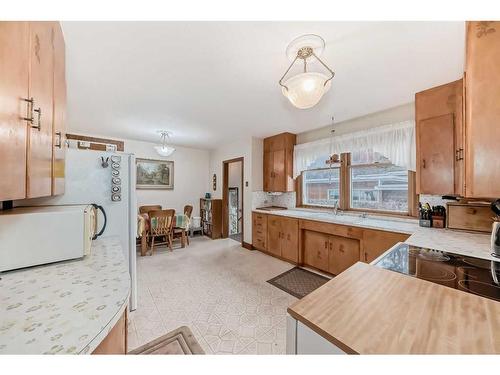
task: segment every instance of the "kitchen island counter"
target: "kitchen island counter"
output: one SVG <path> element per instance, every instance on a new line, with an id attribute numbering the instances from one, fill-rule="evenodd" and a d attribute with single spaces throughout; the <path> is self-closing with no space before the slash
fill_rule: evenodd
<path id="1" fill-rule="evenodd" d="M 355 354 L 500 354 L 500 303 L 492 300 L 451 288 L 358 262 L 347 270 L 289 307 L 288 312 L 293 318 L 305 325 L 344 352 Z"/>
<path id="2" fill-rule="evenodd" d="M 122 316 L 127 306 L 130 293 L 130 276 L 118 238 L 110 237 L 93 241 L 91 254 L 82 259 L 63 262 L 0 274 L 0 354 L 90 354 L 102 341 Z"/>

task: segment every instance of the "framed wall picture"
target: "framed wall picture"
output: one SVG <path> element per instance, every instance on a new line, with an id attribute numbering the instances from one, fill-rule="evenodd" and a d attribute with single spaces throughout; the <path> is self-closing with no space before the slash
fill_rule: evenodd
<path id="1" fill-rule="evenodd" d="M 149 159 L 144 159 L 136 158 L 136 189 L 174 189 L 174 162 L 172 161 Z"/>

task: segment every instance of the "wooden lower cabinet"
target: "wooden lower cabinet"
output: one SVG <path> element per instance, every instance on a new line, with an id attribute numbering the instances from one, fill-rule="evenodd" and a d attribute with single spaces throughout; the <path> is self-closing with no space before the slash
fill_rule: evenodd
<path id="1" fill-rule="evenodd" d="M 298 242 L 298 220 L 289 218 L 283 218 L 281 222 L 282 234 L 281 253 L 281 257 L 286 260 L 296 263 L 298 262 L 298 255 L 299 251 Z"/>
<path id="2" fill-rule="evenodd" d="M 365 229 L 363 232 L 363 243 L 361 257 L 361 261 L 368 263 L 370 263 L 378 257 L 384 252 L 399 242 L 404 242 L 410 236 L 407 234 L 397 233 L 378 230 Z"/>
<path id="3" fill-rule="evenodd" d="M 328 272 L 337 275 L 339 274 L 360 260 L 360 240 L 336 236 L 330 236 L 330 242 Z"/>
<path id="4" fill-rule="evenodd" d="M 106 337 L 93 352 L 92 354 L 127 354 L 127 307 L 125 311 L 115 325 L 111 330 Z"/>
<path id="5" fill-rule="evenodd" d="M 303 263 L 314 268 L 337 275 L 344 271 L 355 263 L 360 260 L 360 242 L 359 240 L 307 230 L 303 231 L 303 248 L 304 254 Z"/>
<path id="6" fill-rule="evenodd" d="M 281 226 L 282 218 L 275 216 L 269 216 L 267 226 L 267 251 L 272 254 L 281 257 Z"/>
<path id="7" fill-rule="evenodd" d="M 265 251 L 277 257 L 294 263 L 298 263 L 298 256 L 299 252 L 298 247 L 298 220 L 284 217 L 254 213 L 254 219 L 253 238 L 252 240 L 254 248 Z M 262 246 L 263 242 L 261 235 L 259 232 L 265 228 L 267 228 L 267 236 L 265 240 L 265 246 Z M 256 215 L 267 216 L 267 221 L 264 225 L 264 219 Z"/>
<path id="8" fill-rule="evenodd" d="M 253 247 L 259 250 L 267 251 L 267 215 L 253 212 L 252 217 L 252 239 Z"/>
<path id="9" fill-rule="evenodd" d="M 398 242 L 404 242 L 410 235 L 380 230 L 366 229 L 359 227 L 308 220 L 303 220 L 268 214 L 253 212 L 252 240 L 254 248 L 264 251 L 272 255 L 299 265 L 309 266 L 322 271 L 337 275 L 359 261 L 370 263 Z M 267 233 L 266 237 L 261 236 L 263 231 Z"/>
<path id="10" fill-rule="evenodd" d="M 329 243 L 330 237 L 328 234 L 312 231 L 307 230 L 303 232 L 303 249 L 304 253 L 303 260 L 304 264 L 328 272 L 329 266 Z"/>

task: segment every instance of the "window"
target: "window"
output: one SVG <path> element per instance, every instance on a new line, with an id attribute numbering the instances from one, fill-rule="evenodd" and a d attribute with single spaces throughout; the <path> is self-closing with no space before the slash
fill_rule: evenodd
<path id="1" fill-rule="evenodd" d="M 408 171 L 404 168 L 393 165 L 389 160 L 382 155 L 370 150 L 355 152 L 351 153 L 350 178 L 350 198 L 349 207 L 355 209 L 360 209 L 386 211 L 401 213 L 408 213 Z"/>
<path id="2" fill-rule="evenodd" d="M 343 163 L 330 168 L 321 168 L 304 171 L 302 175 L 302 205 L 333 207 L 337 201 L 343 209 L 374 211 L 389 212 L 400 214 L 408 214 L 410 210 L 410 204 L 409 187 L 409 173 L 405 168 L 394 165 L 386 157 L 371 150 L 365 150 L 351 153 L 350 158 L 346 155 L 343 159 L 350 160 L 349 164 Z M 341 194 L 344 188 L 346 192 L 345 197 Z"/>
<path id="3" fill-rule="evenodd" d="M 327 168 L 304 171 L 302 177 L 303 184 L 302 189 L 303 194 L 302 198 L 302 202 L 304 205 L 325 206 L 334 206 L 340 197 L 340 167 L 335 167 L 333 168 Z"/>

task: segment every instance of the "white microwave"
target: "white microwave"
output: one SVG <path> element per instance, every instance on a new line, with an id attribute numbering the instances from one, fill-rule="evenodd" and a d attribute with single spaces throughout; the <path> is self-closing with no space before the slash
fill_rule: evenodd
<path id="1" fill-rule="evenodd" d="M 102 207 L 95 205 L 70 205 L 64 206 L 19 207 L 0 212 L 0 272 L 84 257 L 90 253 L 92 240 L 102 233 L 105 227 L 105 221 L 101 231 L 97 234 L 97 209 Z"/>

